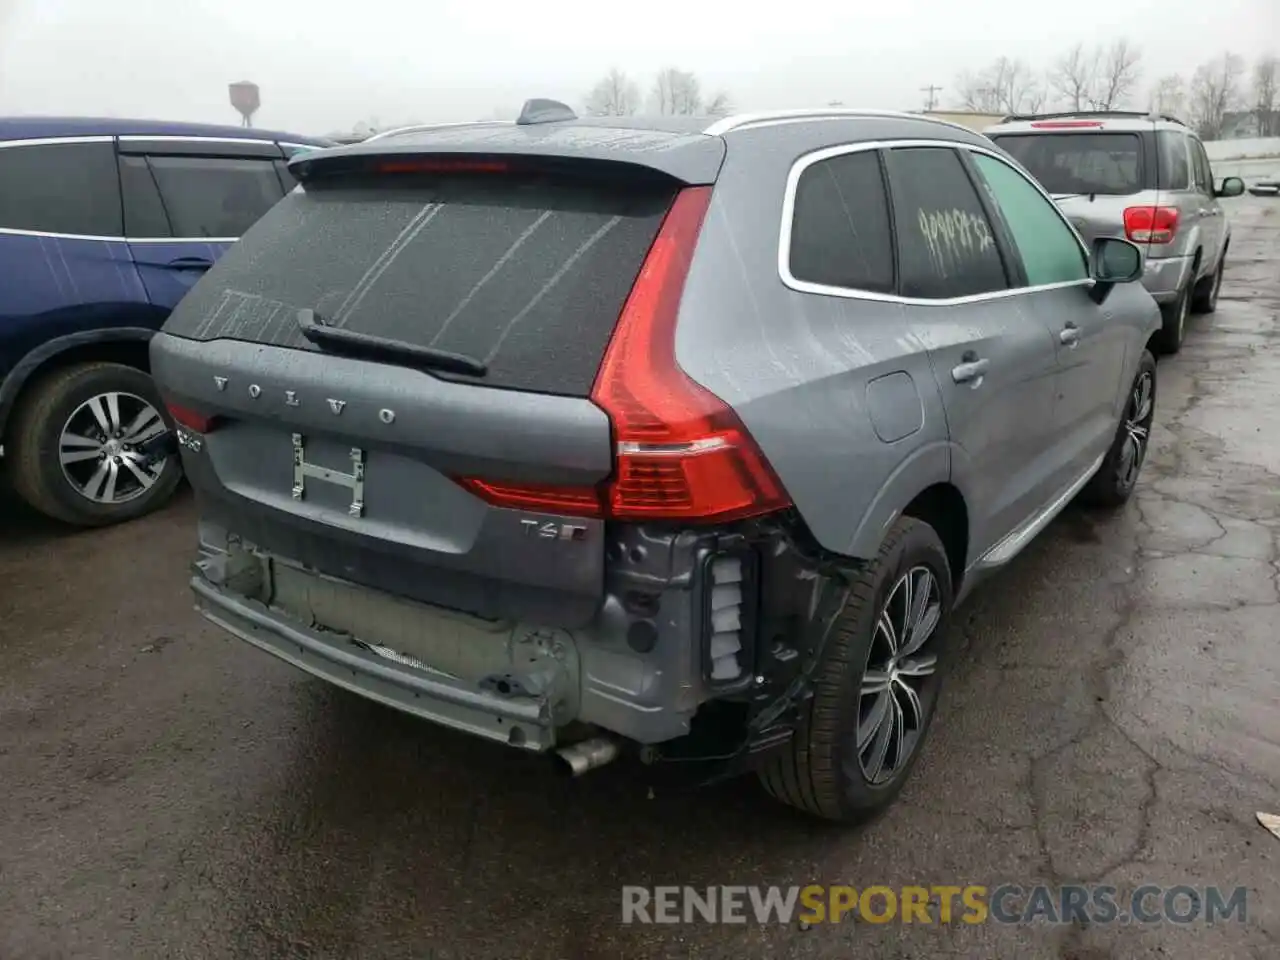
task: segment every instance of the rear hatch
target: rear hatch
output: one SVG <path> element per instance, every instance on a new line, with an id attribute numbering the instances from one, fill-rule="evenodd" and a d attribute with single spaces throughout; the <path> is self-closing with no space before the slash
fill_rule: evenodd
<path id="1" fill-rule="evenodd" d="M 1108 130 L 1104 121 L 1034 121 L 1026 132 L 994 133 L 990 138 L 1023 165 L 1041 183 L 1088 244 L 1098 237 L 1126 236 L 1125 210 L 1137 205 L 1158 203 L 1154 138 L 1134 129 Z"/>
<path id="2" fill-rule="evenodd" d="M 321 572 L 474 614 L 574 626 L 590 620 L 603 595 L 604 524 L 588 502 L 614 467 L 610 418 L 589 397 L 616 322 L 667 212 L 684 184 L 668 170 L 610 160 L 411 152 L 394 145 L 383 155 L 364 145 L 337 153 L 329 167 L 314 154 L 302 170 L 305 188 L 291 193 L 226 254 L 175 311 L 152 347 L 154 373 L 179 422 L 189 427 L 186 459 L 206 516 L 257 545 Z M 701 138 L 722 154 L 723 141 Z"/>

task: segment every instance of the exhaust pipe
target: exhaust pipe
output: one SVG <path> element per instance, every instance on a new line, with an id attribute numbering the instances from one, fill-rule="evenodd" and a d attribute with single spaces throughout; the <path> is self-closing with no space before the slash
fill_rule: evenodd
<path id="1" fill-rule="evenodd" d="M 575 778 L 593 769 L 603 766 L 616 758 L 619 753 L 619 746 L 615 740 L 605 737 L 598 737 L 579 742 L 557 750 L 556 754 L 569 774 Z"/>

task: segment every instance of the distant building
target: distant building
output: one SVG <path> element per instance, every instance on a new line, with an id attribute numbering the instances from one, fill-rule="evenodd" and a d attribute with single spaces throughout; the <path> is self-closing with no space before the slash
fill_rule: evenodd
<path id="1" fill-rule="evenodd" d="M 1280 136 L 1280 110 L 1263 112 L 1251 111 L 1229 111 L 1224 115 L 1221 139 L 1235 139 Z"/>

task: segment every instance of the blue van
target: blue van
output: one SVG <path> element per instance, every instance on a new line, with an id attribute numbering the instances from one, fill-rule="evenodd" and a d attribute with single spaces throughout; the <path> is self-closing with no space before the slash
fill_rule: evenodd
<path id="1" fill-rule="evenodd" d="M 180 480 L 179 458 L 147 456 L 146 444 L 168 431 L 170 423 L 148 377 L 148 341 L 191 286 L 240 235 L 294 186 L 284 161 L 298 151 L 333 145 L 325 140 L 249 128 L 115 119 L 25 117 L 0 119 L 0 460 L 16 492 L 39 512 L 73 525 L 100 526 L 138 517 L 164 504 Z"/>

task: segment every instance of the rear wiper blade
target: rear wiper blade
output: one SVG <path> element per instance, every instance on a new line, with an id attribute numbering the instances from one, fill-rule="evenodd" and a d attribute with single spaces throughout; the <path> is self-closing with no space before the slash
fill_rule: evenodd
<path id="1" fill-rule="evenodd" d="M 429 370 L 436 370 L 482 377 L 487 374 L 487 365 L 483 362 L 467 356 L 403 341 L 379 337 L 328 325 L 313 309 L 305 308 L 297 312 L 297 324 L 302 335 L 311 342 L 345 355 L 385 361 L 400 361 L 400 365 Z"/>

